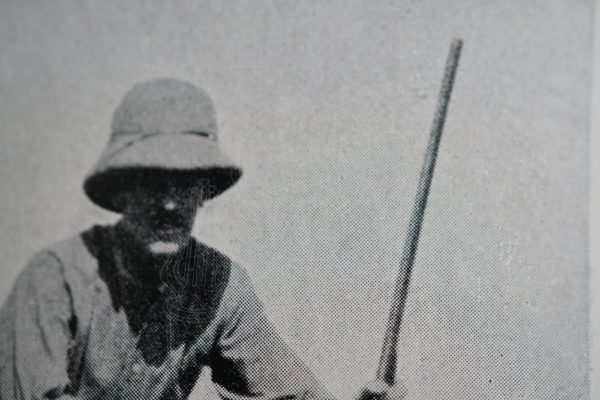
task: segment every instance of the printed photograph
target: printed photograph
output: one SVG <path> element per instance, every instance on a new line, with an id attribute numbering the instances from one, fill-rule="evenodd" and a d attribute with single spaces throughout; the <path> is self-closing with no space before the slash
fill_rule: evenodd
<path id="1" fill-rule="evenodd" d="M 588 221 L 593 22 L 593 0 L 473 1 L 260 0 L 256 1 L 4 1 L 0 2 L 0 229 L 0 400 L 418 400 L 590 399 Z"/>

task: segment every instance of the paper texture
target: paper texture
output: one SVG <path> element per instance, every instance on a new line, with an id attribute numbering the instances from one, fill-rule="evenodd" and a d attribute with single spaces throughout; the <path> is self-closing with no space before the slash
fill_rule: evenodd
<path id="1" fill-rule="evenodd" d="M 411 283 L 399 344 L 398 377 L 408 389 L 410 399 L 587 399 L 588 394 L 588 234 L 589 124 L 593 7 L 592 1 L 395 1 L 242 1 L 230 2 L 84 1 L 22 2 L 8 0 L 0 4 L 0 117 L 3 124 L 0 149 L 1 227 L 0 300 L 8 296 L 19 273 L 35 252 L 95 224 L 113 223 L 118 217 L 91 204 L 81 185 L 108 140 L 112 115 L 125 92 L 138 82 L 155 77 L 172 77 L 192 82 L 209 92 L 216 106 L 221 146 L 245 169 L 239 184 L 201 208 L 194 231 L 197 238 L 231 257 L 247 270 L 267 315 L 284 340 L 337 399 L 351 399 L 375 374 L 403 243 L 450 40 L 464 38 L 464 48 L 445 127 Z M 205 376 L 190 398 L 216 398 Z"/>

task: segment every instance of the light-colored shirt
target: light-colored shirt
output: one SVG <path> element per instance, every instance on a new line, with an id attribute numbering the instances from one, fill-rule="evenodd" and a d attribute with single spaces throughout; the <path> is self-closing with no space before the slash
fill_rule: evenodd
<path id="1" fill-rule="evenodd" d="M 0 311 L 0 400 L 61 399 L 105 400 L 122 399 L 187 399 L 203 367 L 210 367 L 218 393 L 227 400 L 248 397 L 263 399 L 288 398 L 330 398 L 327 393 L 307 368 L 281 339 L 267 319 L 252 287 L 246 271 L 223 254 L 195 240 L 176 256 L 165 259 L 160 265 L 136 256 L 135 246 L 114 226 L 98 226 L 38 253 L 19 276 L 11 294 Z"/>

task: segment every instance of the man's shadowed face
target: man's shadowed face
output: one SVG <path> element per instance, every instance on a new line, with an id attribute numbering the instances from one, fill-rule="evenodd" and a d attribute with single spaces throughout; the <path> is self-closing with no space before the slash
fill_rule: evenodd
<path id="1" fill-rule="evenodd" d="M 174 253 L 187 244 L 191 239 L 193 226 L 198 209 L 202 206 L 204 199 L 201 187 L 168 179 L 162 179 L 148 184 L 138 185 L 121 194 L 119 200 L 122 206 L 122 218 L 120 225 L 133 236 L 140 246 L 152 254 L 158 255 Z"/>

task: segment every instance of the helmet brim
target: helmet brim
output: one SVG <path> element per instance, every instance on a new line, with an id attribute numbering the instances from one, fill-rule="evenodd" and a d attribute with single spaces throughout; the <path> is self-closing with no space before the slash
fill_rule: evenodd
<path id="1" fill-rule="evenodd" d="M 233 186 L 241 177 L 242 169 L 230 161 L 220 150 L 215 140 L 194 135 L 178 134 L 149 136 L 128 144 L 110 142 L 106 149 L 84 183 L 84 191 L 93 202 L 101 207 L 114 212 L 122 212 L 121 207 L 116 198 L 120 193 L 140 185 L 146 185 L 161 181 L 168 181 L 180 185 L 201 188 L 205 199 L 214 198 Z"/>

